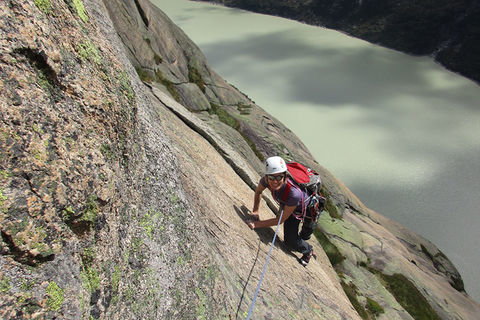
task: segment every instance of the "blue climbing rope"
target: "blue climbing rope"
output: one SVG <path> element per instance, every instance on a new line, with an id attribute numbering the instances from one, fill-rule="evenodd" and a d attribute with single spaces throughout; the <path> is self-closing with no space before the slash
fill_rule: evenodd
<path id="1" fill-rule="evenodd" d="M 277 225 L 276 229 L 269 251 L 267 255 L 265 264 L 264 264 L 263 268 L 254 296 L 247 315 L 246 320 L 249 320 L 253 312 L 253 311 L 260 289 L 262 283 L 265 275 L 270 258 L 272 250 L 273 250 L 275 241 L 278 233 L 279 227 L 280 226 L 283 214 L 283 210 L 281 210 L 280 216 Z"/>

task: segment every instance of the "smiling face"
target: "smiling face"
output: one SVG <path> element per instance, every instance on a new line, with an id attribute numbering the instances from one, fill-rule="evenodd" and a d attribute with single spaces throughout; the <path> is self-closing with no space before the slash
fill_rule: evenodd
<path id="1" fill-rule="evenodd" d="M 275 191 L 280 189 L 284 183 L 285 179 L 285 173 L 279 173 L 277 174 L 267 175 L 267 181 L 269 186 L 272 191 Z"/>

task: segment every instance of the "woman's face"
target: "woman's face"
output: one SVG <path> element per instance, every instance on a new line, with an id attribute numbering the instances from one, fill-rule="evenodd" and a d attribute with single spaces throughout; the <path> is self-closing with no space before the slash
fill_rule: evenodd
<path id="1" fill-rule="evenodd" d="M 268 175 L 266 176 L 267 178 L 268 184 L 271 190 L 275 191 L 280 189 L 282 186 L 285 180 L 285 173 L 279 173 L 277 174 Z"/>

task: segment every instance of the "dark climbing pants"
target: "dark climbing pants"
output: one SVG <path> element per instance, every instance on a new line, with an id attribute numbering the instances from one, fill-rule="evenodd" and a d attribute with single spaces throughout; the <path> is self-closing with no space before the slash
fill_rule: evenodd
<path id="1" fill-rule="evenodd" d="M 287 245 L 293 250 L 300 252 L 303 254 L 310 252 L 313 247 L 305 241 L 309 239 L 312 234 L 315 227 L 315 223 L 311 223 L 312 220 L 306 219 L 302 226 L 302 229 L 299 235 L 299 226 L 301 221 L 296 218 L 292 214 L 284 223 L 284 240 Z"/>

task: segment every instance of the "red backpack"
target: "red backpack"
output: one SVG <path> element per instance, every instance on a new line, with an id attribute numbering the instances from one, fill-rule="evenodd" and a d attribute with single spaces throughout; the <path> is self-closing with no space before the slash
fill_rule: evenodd
<path id="1" fill-rule="evenodd" d="M 306 207 L 303 208 L 302 217 L 298 218 L 308 218 L 315 222 L 324 208 L 326 200 L 320 193 L 321 185 L 322 184 L 320 176 L 316 171 L 297 162 L 288 162 L 286 165 L 290 178 L 287 182 L 287 186 L 282 194 L 281 198 L 285 201 L 289 193 L 291 186 L 288 181 L 291 180 L 295 185 L 308 194 L 309 198 Z"/>
<path id="2" fill-rule="evenodd" d="M 305 166 L 297 162 L 289 162 L 286 164 L 289 175 L 292 179 L 301 189 L 305 191 L 310 195 L 314 194 L 318 194 L 321 188 L 321 180 L 320 176 L 317 172 L 312 169 Z"/>

